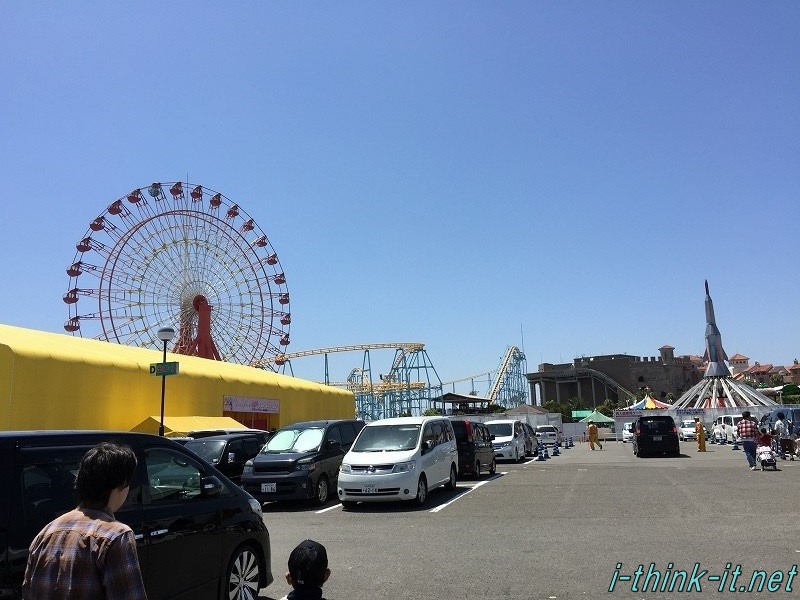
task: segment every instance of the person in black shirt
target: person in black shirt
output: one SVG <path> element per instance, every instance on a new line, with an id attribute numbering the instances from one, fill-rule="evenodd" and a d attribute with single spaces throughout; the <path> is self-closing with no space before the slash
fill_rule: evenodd
<path id="1" fill-rule="evenodd" d="M 330 573 L 326 549 L 323 545 L 315 541 L 308 539 L 302 542 L 291 552 L 288 562 L 288 571 L 286 575 L 286 581 L 293 587 L 293 591 L 288 594 L 287 600 L 325 600 L 322 596 L 322 586 L 329 577 Z"/>

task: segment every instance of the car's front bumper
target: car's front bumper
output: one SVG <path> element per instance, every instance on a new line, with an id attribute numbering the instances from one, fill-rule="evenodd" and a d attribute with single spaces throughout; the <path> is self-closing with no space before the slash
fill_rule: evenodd
<path id="1" fill-rule="evenodd" d="M 298 471 L 293 473 L 262 475 L 258 474 L 242 476 L 241 487 L 260 502 L 290 500 L 301 500 L 315 497 L 314 478 L 306 471 Z M 274 485 L 275 492 L 266 492 L 264 486 L 270 487 Z"/>
<path id="2" fill-rule="evenodd" d="M 420 472 L 415 470 L 398 473 L 364 474 L 340 473 L 338 478 L 337 493 L 340 501 L 365 502 L 384 502 L 400 500 L 413 500 L 417 494 L 417 486 Z"/>

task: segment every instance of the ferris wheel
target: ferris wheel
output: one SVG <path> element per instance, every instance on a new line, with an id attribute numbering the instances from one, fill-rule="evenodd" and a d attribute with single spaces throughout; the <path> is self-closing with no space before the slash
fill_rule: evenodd
<path id="1" fill-rule="evenodd" d="M 85 235 L 76 245 L 76 255 L 67 270 L 68 290 L 63 297 L 70 313 L 63 327 L 69 333 L 132 346 L 162 348 L 162 343 L 155 334 L 159 326 L 177 325 L 177 334 L 171 351 L 249 365 L 285 352 L 289 342 L 290 310 L 286 279 L 276 253 L 266 235 L 245 211 L 221 194 L 195 184 L 172 182 L 137 189 L 113 202 L 91 222 Z"/>

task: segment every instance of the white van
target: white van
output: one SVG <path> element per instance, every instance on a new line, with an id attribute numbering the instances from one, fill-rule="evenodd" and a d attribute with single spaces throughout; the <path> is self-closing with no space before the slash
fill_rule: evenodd
<path id="1" fill-rule="evenodd" d="M 523 426 L 520 420 L 507 419 L 505 420 L 495 420 L 484 422 L 491 434 L 494 435 L 493 446 L 496 459 L 503 460 L 512 460 L 516 462 L 524 460 L 526 455 L 525 448 L 525 438 Z"/>
<path id="2" fill-rule="evenodd" d="M 451 421 L 444 417 L 398 417 L 371 422 L 364 427 L 343 459 L 337 485 L 338 496 L 344 508 L 352 507 L 356 502 L 410 500 L 421 506 L 425 504 L 429 490 L 443 485 L 449 489 L 456 488 L 457 481 L 458 451 Z"/>
<path id="3" fill-rule="evenodd" d="M 731 443 L 738 438 L 737 431 L 737 425 L 743 418 L 741 414 L 736 414 L 734 415 L 728 415 L 718 416 L 714 422 L 713 429 L 713 434 L 717 443 Z"/>

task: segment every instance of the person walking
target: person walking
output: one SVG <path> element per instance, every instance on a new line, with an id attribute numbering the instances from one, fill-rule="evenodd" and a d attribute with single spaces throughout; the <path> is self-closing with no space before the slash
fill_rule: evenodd
<path id="1" fill-rule="evenodd" d="M 789 429 L 784 412 L 778 412 L 776 415 L 777 419 L 774 425 L 774 434 L 777 440 L 778 453 L 781 459 L 785 460 L 788 452 L 791 456 L 793 445 L 790 438 Z"/>
<path id="2" fill-rule="evenodd" d="M 756 446 L 756 441 L 759 434 L 758 429 L 758 425 L 751 415 L 750 411 L 746 410 L 742 412 L 742 418 L 737 425 L 737 436 L 741 442 L 749 465 L 751 470 L 755 471 L 757 469 L 755 452 Z"/>
<path id="3" fill-rule="evenodd" d="M 602 445 L 599 441 L 598 432 L 598 426 L 592 421 L 588 421 L 588 432 L 589 442 L 591 450 L 594 450 L 595 443 L 598 445 L 600 450 L 602 450 Z"/>
<path id="4" fill-rule="evenodd" d="M 109 443 L 103 443 L 90 449 L 81 460 L 75 483 L 79 503 L 77 507 L 47 524 L 31 543 L 22 588 L 22 600 L 146 600 L 146 593 L 141 574 L 134 535 L 130 527 L 116 520 L 113 513 L 125 503 L 137 463 L 133 450 L 128 446 Z"/>
<path id="5" fill-rule="evenodd" d="M 695 430 L 697 442 L 698 450 L 700 452 L 706 452 L 706 448 L 705 429 L 702 422 L 700 421 L 699 417 L 694 417 L 695 425 Z"/>

